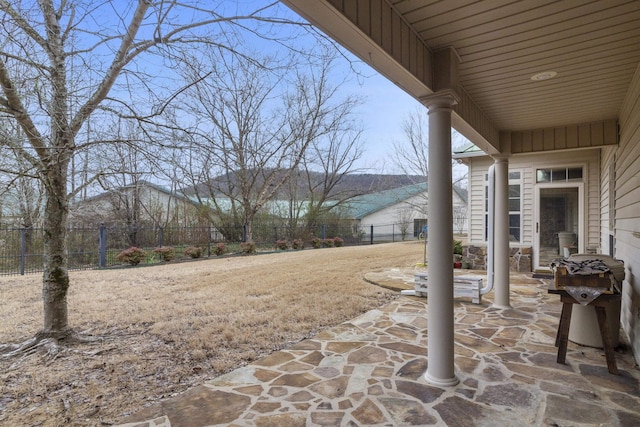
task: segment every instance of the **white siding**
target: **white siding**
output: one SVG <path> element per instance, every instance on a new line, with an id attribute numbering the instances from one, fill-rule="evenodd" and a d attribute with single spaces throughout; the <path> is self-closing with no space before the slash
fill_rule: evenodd
<path id="1" fill-rule="evenodd" d="M 614 207 L 613 199 L 614 195 L 611 186 L 615 184 L 615 157 L 616 147 L 608 147 L 602 149 L 601 158 L 601 180 L 600 189 L 601 193 L 600 198 L 600 244 L 601 252 L 606 254 L 613 255 L 609 253 L 609 237 L 614 233 L 613 218 L 609 211 Z"/>
<path id="2" fill-rule="evenodd" d="M 424 193 L 413 197 L 399 203 L 388 206 L 362 218 L 360 222 L 364 232 L 369 236 L 370 230 L 370 226 L 374 224 L 374 236 L 380 236 L 384 235 L 391 236 L 401 236 L 400 222 L 407 222 L 405 239 L 413 239 L 413 218 L 427 218 L 427 195 Z"/>
<path id="3" fill-rule="evenodd" d="M 486 244 L 484 232 L 485 226 L 484 220 L 485 176 L 489 168 L 493 164 L 493 160 L 487 157 L 471 159 L 469 170 L 469 244 L 482 245 Z"/>
<path id="4" fill-rule="evenodd" d="M 519 155 L 512 156 L 509 160 L 509 171 L 519 170 L 522 174 L 522 234 L 521 245 L 528 246 L 533 246 L 534 232 L 534 216 L 536 205 L 534 198 L 535 178 L 536 169 L 542 167 L 549 168 L 560 167 L 583 166 L 584 194 L 585 205 L 583 205 L 585 238 L 584 247 L 598 247 L 600 243 L 600 149 L 583 150 Z M 470 243 L 482 245 L 486 243 L 484 239 L 484 189 L 485 181 L 484 177 L 493 161 L 488 157 L 472 158 L 470 166 Z"/>
<path id="5" fill-rule="evenodd" d="M 623 287 L 623 295 L 621 319 L 623 328 L 630 340 L 636 360 L 640 364 L 640 160 L 640 93 L 640 67 L 638 67 L 622 107 L 620 117 L 620 145 L 615 157 L 615 240 L 615 256 L 625 262 L 626 272 L 626 278 Z"/>
<path id="6" fill-rule="evenodd" d="M 534 211 L 535 207 L 533 190 L 535 183 L 535 170 L 526 164 L 518 166 L 522 171 L 523 183 L 522 195 L 523 217 L 522 244 L 530 246 L 533 246 L 534 233 Z M 509 166 L 515 168 L 517 162 L 514 162 L 514 166 Z"/>
<path id="7" fill-rule="evenodd" d="M 594 158 L 588 161 L 587 172 L 588 177 L 585 186 L 585 202 L 587 209 L 587 216 L 585 219 L 585 231 L 586 233 L 585 248 L 599 248 L 595 251 L 601 252 L 600 243 L 600 184 L 600 150 L 595 150 L 594 154 Z"/>
<path id="8" fill-rule="evenodd" d="M 368 235 L 370 232 L 370 226 L 374 224 L 374 236 L 386 235 L 389 236 L 393 235 L 398 236 L 401 234 L 400 222 L 407 222 L 406 236 L 407 240 L 413 238 L 413 219 L 427 219 L 427 193 L 423 193 L 412 197 L 403 201 L 386 207 L 363 217 L 360 222 L 364 232 Z M 457 193 L 453 192 L 453 204 L 457 206 L 461 206 L 465 205 L 465 201 L 461 200 Z M 464 225 L 464 232 L 469 225 Z"/>

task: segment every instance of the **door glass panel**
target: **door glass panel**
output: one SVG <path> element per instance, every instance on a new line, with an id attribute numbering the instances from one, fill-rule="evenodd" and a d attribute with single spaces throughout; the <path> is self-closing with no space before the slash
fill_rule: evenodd
<path id="1" fill-rule="evenodd" d="M 564 256 L 566 252 L 571 253 L 576 253 L 579 246 L 578 226 L 579 222 L 579 191 L 577 187 L 569 188 L 548 188 L 540 189 L 539 236 L 539 267 L 548 268 L 553 259 Z"/>

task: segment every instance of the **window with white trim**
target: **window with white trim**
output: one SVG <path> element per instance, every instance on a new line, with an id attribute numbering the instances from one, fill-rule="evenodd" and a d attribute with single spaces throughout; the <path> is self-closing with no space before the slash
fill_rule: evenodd
<path id="1" fill-rule="evenodd" d="M 522 230 L 522 180 L 520 171 L 509 171 L 508 196 L 509 222 L 509 238 L 511 242 L 521 242 Z M 489 197 L 488 174 L 485 174 L 484 214 L 485 225 L 484 230 L 485 240 L 488 240 L 488 219 Z"/>
<path id="2" fill-rule="evenodd" d="M 536 182 L 539 183 L 560 182 L 581 181 L 583 176 L 583 171 L 582 167 L 570 167 L 572 168 L 562 167 L 563 168 L 558 168 L 536 169 Z"/>

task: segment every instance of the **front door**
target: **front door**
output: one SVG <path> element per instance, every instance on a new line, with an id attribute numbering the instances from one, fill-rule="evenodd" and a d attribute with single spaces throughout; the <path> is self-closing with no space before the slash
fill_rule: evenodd
<path id="1" fill-rule="evenodd" d="M 582 185 L 578 184 L 570 186 L 565 185 L 560 186 L 554 185 L 540 185 L 536 187 L 537 210 L 536 214 L 534 256 L 536 270 L 550 270 L 550 264 L 554 259 L 566 256 L 573 253 L 582 252 L 583 242 L 582 220 L 583 216 L 582 207 Z"/>

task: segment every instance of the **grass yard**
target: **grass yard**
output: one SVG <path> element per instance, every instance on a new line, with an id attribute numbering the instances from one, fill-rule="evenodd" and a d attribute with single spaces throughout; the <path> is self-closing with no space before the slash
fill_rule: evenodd
<path id="1" fill-rule="evenodd" d="M 96 426 L 113 424 L 120 418 L 145 406 L 171 396 L 290 344 L 312 336 L 322 329 L 341 323 L 393 299 L 397 294 L 363 281 L 364 273 L 391 267 L 411 267 L 423 259 L 423 247 L 418 241 L 367 246 L 332 248 L 168 264 L 148 267 L 72 272 L 69 296 L 70 323 L 76 330 L 103 339 L 96 343 L 76 345 L 66 349 L 53 358 L 37 353 L 21 358 L 0 358 L 0 426 Z M 42 325 L 41 275 L 0 278 L 0 344 L 17 343 L 34 335 Z"/>

